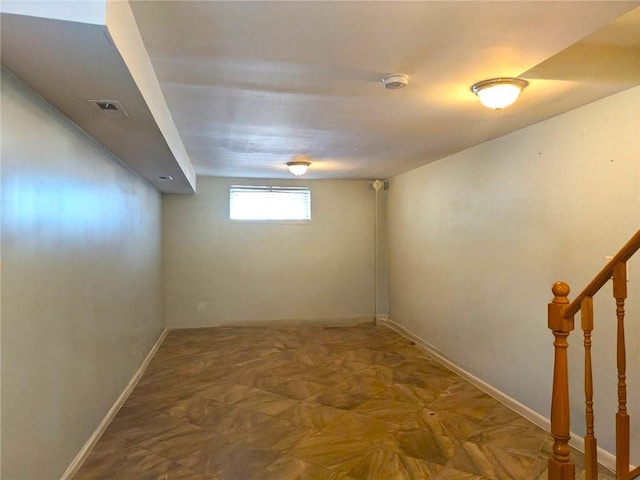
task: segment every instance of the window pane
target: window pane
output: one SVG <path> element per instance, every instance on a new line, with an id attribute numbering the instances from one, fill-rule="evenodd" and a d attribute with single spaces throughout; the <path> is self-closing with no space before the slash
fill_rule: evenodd
<path id="1" fill-rule="evenodd" d="M 230 190 L 230 218 L 234 220 L 287 220 L 310 221 L 310 189 L 306 187 L 247 186 L 232 186 Z"/>

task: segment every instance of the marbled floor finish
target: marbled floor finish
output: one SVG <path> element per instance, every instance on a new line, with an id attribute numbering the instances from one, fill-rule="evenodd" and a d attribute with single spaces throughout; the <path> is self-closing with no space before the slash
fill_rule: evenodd
<path id="1" fill-rule="evenodd" d="M 446 480 L 491 479 L 546 480 L 546 465 L 551 446 L 548 434 L 452 373 L 407 339 L 385 327 L 361 326 L 345 328 L 297 327 L 189 329 L 171 331 L 136 388 L 74 479 L 269 480 L 427 479 Z M 585 476 L 579 467 L 578 479 Z"/>

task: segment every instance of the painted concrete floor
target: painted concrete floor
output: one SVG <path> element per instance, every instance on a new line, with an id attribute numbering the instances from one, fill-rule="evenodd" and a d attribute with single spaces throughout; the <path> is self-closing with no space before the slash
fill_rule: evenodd
<path id="1" fill-rule="evenodd" d="M 501 479 L 544 480 L 551 447 L 550 436 L 442 366 L 410 341 L 384 326 L 362 326 L 343 328 L 302 327 L 226 328 L 171 330 L 138 385 L 73 480 L 101 479 L 262 480 L 434 479 L 439 480 Z M 582 466 L 582 456 L 575 451 L 574 462 Z M 576 478 L 584 478 L 584 471 L 578 466 Z M 603 469 L 600 479 L 614 478 Z"/>

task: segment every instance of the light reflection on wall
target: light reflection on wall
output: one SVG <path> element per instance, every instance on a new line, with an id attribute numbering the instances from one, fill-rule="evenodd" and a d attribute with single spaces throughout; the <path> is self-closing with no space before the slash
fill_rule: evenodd
<path id="1" fill-rule="evenodd" d="M 40 179 L 18 177 L 7 179 L 3 186 L 3 204 L 4 226 L 10 230 L 33 232 L 35 228 L 40 234 L 62 236 L 72 240 L 79 234 L 107 234 L 119 229 L 124 216 L 125 205 L 119 197 L 93 185 L 78 185 L 71 183 L 54 182 Z"/>
<path id="2" fill-rule="evenodd" d="M 113 160 L 109 153 L 87 140 L 86 136 L 69 122 L 38 121 L 47 114 L 36 104 L 33 109 L 24 109 L 25 105 L 42 101 L 27 94 L 24 86 L 3 69 L 2 80 L 2 217 L 5 240 L 34 243 L 35 238 L 27 238 L 20 235 L 39 236 L 39 243 L 50 237 L 78 244 L 89 239 L 100 241 L 100 237 L 109 237 L 119 230 L 126 228 L 126 223 L 137 217 L 131 208 L 143 209 L 142 205 L 130 198 L 125 189 L 118 186 L 114 173 Z M 32 140 L 34 133 L 43 138 L 53 139 L 45 144 L 35 144 Z M 132 174 L 123 170 L 116 175 L 126 182 L 134 179 L 124 179 Z M 82 162 L 93 157 L 91 162 Z"/>

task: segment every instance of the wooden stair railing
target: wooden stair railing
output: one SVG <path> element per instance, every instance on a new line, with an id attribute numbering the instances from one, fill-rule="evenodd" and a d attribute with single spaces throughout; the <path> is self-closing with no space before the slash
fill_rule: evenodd
<path id="1" fill-rule="evenodd" d="M 573 480 L 575 476 L 575 468 L 570 459 L 570 429 L 567 339 L 574 326 L 574 317 L 580 310 L 585 352 L 585 417 L 586 423 L 585 446 L 585 480 L 596 480 L 598 475 L 597 460 L 597 442 L 594 429 L 593 386 L 591 355 L 591 333 L 594 327 L 593 312 L 593 297 L 612 277 L 613 281 L 613 296 L 616 302 L 617 332 L 617 343 L 618 409 L 616 415 L 616 479 L 621 480 L 630 480 L 640 475 L 640 468 L 630 469 L 630 426 L 627 410 L 626 365 L 625 336 L 625 300 L 627 296 L 627 262 L 640 248 L 640 232 L 639 230 L 571 303 L 568 298 L 570 287 L 565 282 L 556 282 L 552 287 L 554 298 L 548 306 L 548 327 L 553 331 L 555 352 L 551 414 L 551 432 L 554 439 L 552 456 L 549 460 L 548 480 Z"/>

